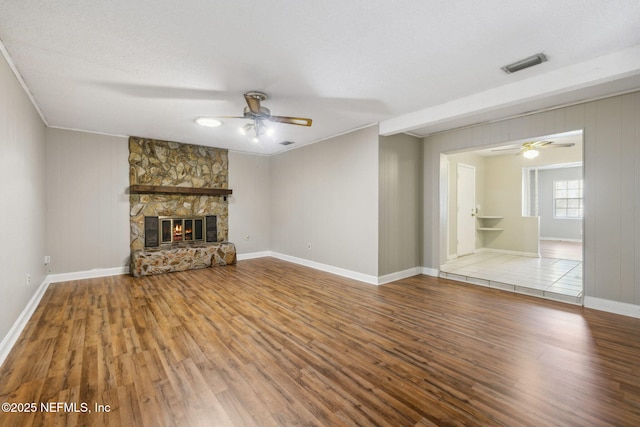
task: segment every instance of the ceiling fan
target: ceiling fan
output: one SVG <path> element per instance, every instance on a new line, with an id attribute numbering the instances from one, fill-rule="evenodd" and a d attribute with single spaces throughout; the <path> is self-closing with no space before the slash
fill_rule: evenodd
<path id="1" fill-rule="evenodd" d="M 245 118 L 257 120 L 268 120 L 274 122 L 296 125 L 303 126 L 312 126 L 312 119 L 308 118 L 295 117 L 279 116 L 271 115 L 270 110 L 265 107 L 261 106 L 261 102 L 269 98 L 264 92 L 252 91 L 244 94 L 244 97 L 247 103 L 247 107 L 244 108 L 243 117 L 238 118 Z"/>
<path id="2" fill-rule="evenodd" d="M 508 151 L 518 149 L 519 151 L 514 155 L 519 155 L 521 154 L 528 159 L 532 159 L 538 156 L 539 152 L 538 149 L 547 148 L 560 148 L 573 147 L 576 143 L 565 143 L 557 144 L 552 141 L 546 140 L 539 140 L 541 141 L 524 142 L 520 147 L 512 148 L 505 148 L 495 149 L 491 151 Z"/>
<path id="3" fill-rule="evenodd" d="M 261 102 L 269 98 L 265 93 L 256 91 L 251 91 L 244 94 L 244 97 L 247 104 L 243 111 L 243 116 L 226 116 L 220 118 L 232 118 L 249 119 L 253 121 L 246 124 L 240 130 L 254 142 L 258 142 L 261 135 L 270 132 L 264 122 L 267 121 L 308 127 L 312 125 L 312 119 L 308 118 L 298 117 L 280 116 L 272 115 L 269 109 L 261 105 Z"/>

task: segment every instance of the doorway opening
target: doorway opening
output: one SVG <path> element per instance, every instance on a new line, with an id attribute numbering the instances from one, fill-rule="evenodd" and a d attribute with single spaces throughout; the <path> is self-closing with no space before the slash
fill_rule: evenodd
<path id="1" fill-rule="evenodd" d="M 439 267 L 443 277 L 582 305 L 583 289 L 582 267 L 583 241 L 583 154 L 582 131 L 576 131 L 463 152 L 446 153 L 448 167 L 446 193 L 442 199 L 447 208 L 443 212 L 441 220 L 447 224 L 448 237 L 442 243 L 446 245 L 447 261 Z M 465 189 L 464 173 L 471 167 L 475 171 L 474 190 Z M 465 215 L 472 218 L 472 227 L 461 225 Z M 523 155 L 533 149 L 537 151 L 535 156 Z M 471 250 L 459 246 L 473 242 Z M 474 234 L 464 237 L 464 232 Z"/>

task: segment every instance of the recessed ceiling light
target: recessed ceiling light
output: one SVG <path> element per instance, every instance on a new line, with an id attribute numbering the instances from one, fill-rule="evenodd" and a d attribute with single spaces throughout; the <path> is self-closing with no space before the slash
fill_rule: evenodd
<path id="1" fill-rule="evenodd" d="M 209 117 L 199 117 L 194 120 L 194 122 L 202 126 L 209 127 L 216 127 L 221 126 L 222 122 L 216 119 Z"/>

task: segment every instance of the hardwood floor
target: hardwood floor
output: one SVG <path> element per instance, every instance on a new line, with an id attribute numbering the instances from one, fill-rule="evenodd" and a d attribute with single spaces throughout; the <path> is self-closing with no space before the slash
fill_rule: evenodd
<path id="1" fill-rule="evenodd" d="M 52 284 L 0 371 L 0 402 L 37 404 L 35 413 L 0 413 L 1 426 L 98 425 L 167 426 L 252 425 L 357 425 L 422 426 L 445 425 L 503 425 L 640 426 L 640 320 L 432 277 L 419 276 L 376 287 L 270 258 L 242 261 L 232 266 L 138 278 L 122 276 Z"/>
<path id="2" fill-rule="evenodd" d="M 583 261 L 583 247 L 582 242 L 572 242 L 552 240 L 539 240 L 539 247 L 541 257 L 564 259 L 567 260 Z"/>

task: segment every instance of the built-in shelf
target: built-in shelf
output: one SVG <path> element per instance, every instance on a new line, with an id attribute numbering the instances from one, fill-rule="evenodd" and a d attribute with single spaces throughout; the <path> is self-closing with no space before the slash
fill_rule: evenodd
<path id="1" fill-rule="evenodd" d="M 189 187 L 167 186 L 141 185 L 130 185 L 129 190 L 130 194 L 171 194 L 194 195 L 226 196 L 232 194 L 232 189 L 212 188 L 201 188 Z"/>
<path id="2" fill-rule="evenodd" d="M 483 215 L 475 217 L 478 219 L 479 225 L 477 228 L 478 231 L 503 231 L 503 228 L 493 227 L 488 225 L 499 223 L 504 217 L 502 216 Z"/>

